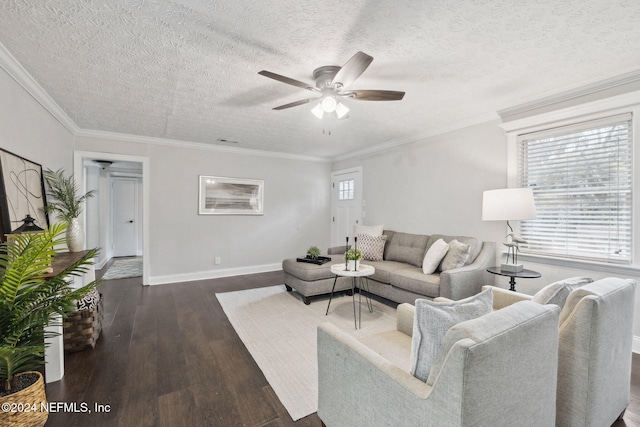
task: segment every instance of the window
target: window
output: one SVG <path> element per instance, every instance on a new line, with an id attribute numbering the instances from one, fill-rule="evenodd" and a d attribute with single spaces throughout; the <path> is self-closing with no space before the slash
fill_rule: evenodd
<path id="1" fill-rule="evenodd" d="M 339 200 L 353 200 L 355 197 L 354 191 L 355 185 L 355 181 L 352 179 L 348 180 L 344 180 L 339 182 L 338 195 Z"/>
<path id="2" fill-rule="evenodd" d="M 523 187 L 533 187 L 538 219 L 521 222 L 520 236 L 529 243 L 522 248 L 522 252 L 617 263 L 632 263 L 632 116 L 628 114 L 518 136 L 518 165 L 519 185 Z"/>

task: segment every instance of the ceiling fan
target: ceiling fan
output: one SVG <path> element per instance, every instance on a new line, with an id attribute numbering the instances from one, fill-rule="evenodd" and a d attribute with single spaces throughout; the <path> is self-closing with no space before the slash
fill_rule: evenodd
<path id="1" fill-rule="evenodd" d="M 399 91 L 377 90 L 351 90 L 347 89 L 367 68 L 373 60 L 371 56 L 359 51 L 342 66 L 323 66 L 314 70 L 315 87 L 309 84 L 284 76 L 263 70 L 257 74 L 291 85 L 317 93 L 319 96 L 300 100 L 273 108 L 275 110 L 281 110 L 309 103 L 317 100 L 321 101 L 312 111 L 318 118 L 322 118 L 323 114 L 335 112 L 339 119 L 347 117 L 349 109 L 338 100 L 342 98 L 348 98 L 365 101 L 390 101 L 401 100 L 406 92 Z"/>

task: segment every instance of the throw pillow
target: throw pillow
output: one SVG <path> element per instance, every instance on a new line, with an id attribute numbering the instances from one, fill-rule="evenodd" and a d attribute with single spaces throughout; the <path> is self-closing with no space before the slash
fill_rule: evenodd
<path id="1" fill-rule="evenodd" d="M 589 283 L 593 282 L 593 279 L 586 277 L 574 277 L 551 283 L 553 284 L 548 285 L 539 291 L 532 297 L 532 301 L 541 304 L 553 304 L 557 305 L 561 308 L 563 307 L 569 294 L 574 290 Z"/>
<path id="2" fill-rule="evenodd" d="M 362 251 L 363 259 L 371 261 L 382 261 L 385 244 L 387 236 L 386 235 L 376 236 L 372 236 L 365 234 L 358 234 L 357 237 L 358 238 L 357 243 L 358 249 Z"/>
<path id="3" fill-rule="evenodd" d="M 412 341 L 411 358 L 411 374 L 426 382 L 433 362 L 438 352 L 445 333 L 453 326 L 463 321 L 470 320 L 492 312 L 493 296 L 490 288 L 480 293 L 460 301 L 440 302 L 435 302 L 425 299 L 416 299 L 415 304 L 415 310 Z"/>
<path id="4" fill-rule="evenodd" d="M 447 244 L 443 239 L 439 239 L 433 243 L 426 253 L 423 262 L 422 266 L 424 274 L 430 274 L 434 273 L 442 260 L 445 256 L 449 248 L 449 244 Z"/>
<path id="5" fill-rule="evenodd" d="M 384 224 L 379 224 L 381 225 L 370 226 L 358 225 L 354 225 L 354 236 L 357 236 L 361 234 L 365 234 L 371 236 L 380 236 L 382 235 Z"/>
<path id="6" fill-rule="evenodd" d="M 445 271 L 457 268 L 464 266 L 470 255 L 471 248 L 469 244 L 464 244 L 455 239 L 449 242 L 449 248 L 440 265 L 440 270 Z"/>

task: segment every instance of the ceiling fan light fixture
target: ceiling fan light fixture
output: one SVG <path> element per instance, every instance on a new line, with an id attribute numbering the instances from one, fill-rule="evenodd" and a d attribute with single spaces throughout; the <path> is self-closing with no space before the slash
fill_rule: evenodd
<path id="1" fill-rule="evenodd" d="M 332 96 L 326 96 L 321 102 L 322 108 L 324 112 L 329 113 L 334 112 L 336 109 L 337 104 L 336 99 Z"/>
<path id="2" fill-rule="evenodd" d="M 311 111 L 318 119 L 322 119 L 324 115 L 324 111 L 322 105 L 322 103 L 318 103 Z"/>
<path id="3" fill-rule="evenodd" d="M 349 112 L 349 108 L 342 103 L 341 102 L 336 105 L 335 112 L 337 116 L 338 119 L 342 119 L 346 116 L 347 116 Z"/>

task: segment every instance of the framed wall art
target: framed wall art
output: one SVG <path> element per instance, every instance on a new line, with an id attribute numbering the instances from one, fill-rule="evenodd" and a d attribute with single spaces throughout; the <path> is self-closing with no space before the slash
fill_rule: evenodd
<path id="1" fill-rule="evenodd" d="M 263 215 L 263 200 L 264 180 L 208 176 L 199 176 L 199 215 Z"/>
<path id="2" fill-rule="evenodd" d="M 5 150 L 0 148 L 0 240 L 5 241 L 6 235 L 23 224 L 22 220 L 28 215 L 35 219 L 35 224 L 42 228 L 47 228 L 49 224 L 48 216 L 43 210 L 46 203 L 44 182 L 42 174 L 42 166 Z"/>

